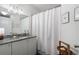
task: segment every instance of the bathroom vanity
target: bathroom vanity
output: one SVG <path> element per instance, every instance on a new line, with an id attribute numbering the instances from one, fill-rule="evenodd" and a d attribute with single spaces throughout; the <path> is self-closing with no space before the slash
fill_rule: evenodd
<path id="1" fill-rule="evenodd" d="M 2 40 L 0 40 L 0 55 L 32 55 L 36 54 L 36 36 L 25 36 L 23 37 L 10 38 L 5 38 Z"/>

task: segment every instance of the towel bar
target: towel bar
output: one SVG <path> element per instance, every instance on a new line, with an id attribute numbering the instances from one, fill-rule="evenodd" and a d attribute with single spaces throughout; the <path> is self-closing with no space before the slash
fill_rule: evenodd
<path id="1" fill-rule="evenodd" d="M 73 47 L 78 48 L 79 48 L 79 45 L 76 45 Z"/>

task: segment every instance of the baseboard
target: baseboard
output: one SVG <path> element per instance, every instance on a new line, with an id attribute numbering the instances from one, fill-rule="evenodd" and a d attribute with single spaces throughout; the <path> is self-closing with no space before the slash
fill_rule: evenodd
<path id="1" fill-rule="evenodd" d="M 40 50 L 38 50 L 38 53 L 41 55 L 48 55 L 50 54 L 45 54 L 47 53 Z"/>

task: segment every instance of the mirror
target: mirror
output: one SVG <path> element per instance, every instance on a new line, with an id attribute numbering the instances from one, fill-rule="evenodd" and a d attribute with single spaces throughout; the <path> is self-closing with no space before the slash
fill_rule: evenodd
<path id="1" fill-rule="evenodd" d="M 0 8 L 0 28 L 4 28 L 4 33 L 5 37 L 7 35 L 20 34 L 22 34 L 27 33 L 25 34 L 29 33 L 29 24 L 30 18 L 24 14 L 22 13 L 23 14 L 19 13 L 15 13 L 11 11 L 8 11 L 8 9 L 1 7 Z M 16 10 L 17 10 L 17 9 L 16 8 Z M 18 8 L 18 10 L 19 10 L 19 9 Z M 15 10 L 14 9 L 14 11 L 15 11 Z"/>
<path id="2" fill-rule="evenodd" d="M 29 31 L 29 17 L 28 17 L 24 15 L 13 14 L 12 16 L 11 14 L 12 26 L 12 34 L 19 34 L 28 33 Z"/>

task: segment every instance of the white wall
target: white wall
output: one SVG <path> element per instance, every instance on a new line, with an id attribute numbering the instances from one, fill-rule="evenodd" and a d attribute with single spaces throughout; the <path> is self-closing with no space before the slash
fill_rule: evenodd
<path id="1" fill-rule="evenodd" d="M 79 21 L 74 21 L 74 9 L 75 7 L 79 7 L 79 5 L 75 4 L 71 5 L 73 4 L 67 5 L 69 4 L 65 5 L 62 5 L 61 10 L 61 15 L 62 15 L 67 12 L 69 11 L 70 13 L 70 17 L 69 15 L 70 21 L 70 22 L 66 24 L 61 24 L 61 40 L 71 45 L 72 49 L 75 51 L 73 52 L 79 53 L 79 49 L 77 48 L 76 50 L 74 47 L 74 45 L 79 45 Z M 60 19 L 60 21 L 61 21 L 61 20 Z M 73 48 L 74 48 L 74 49 L 73 49 Z"/>

